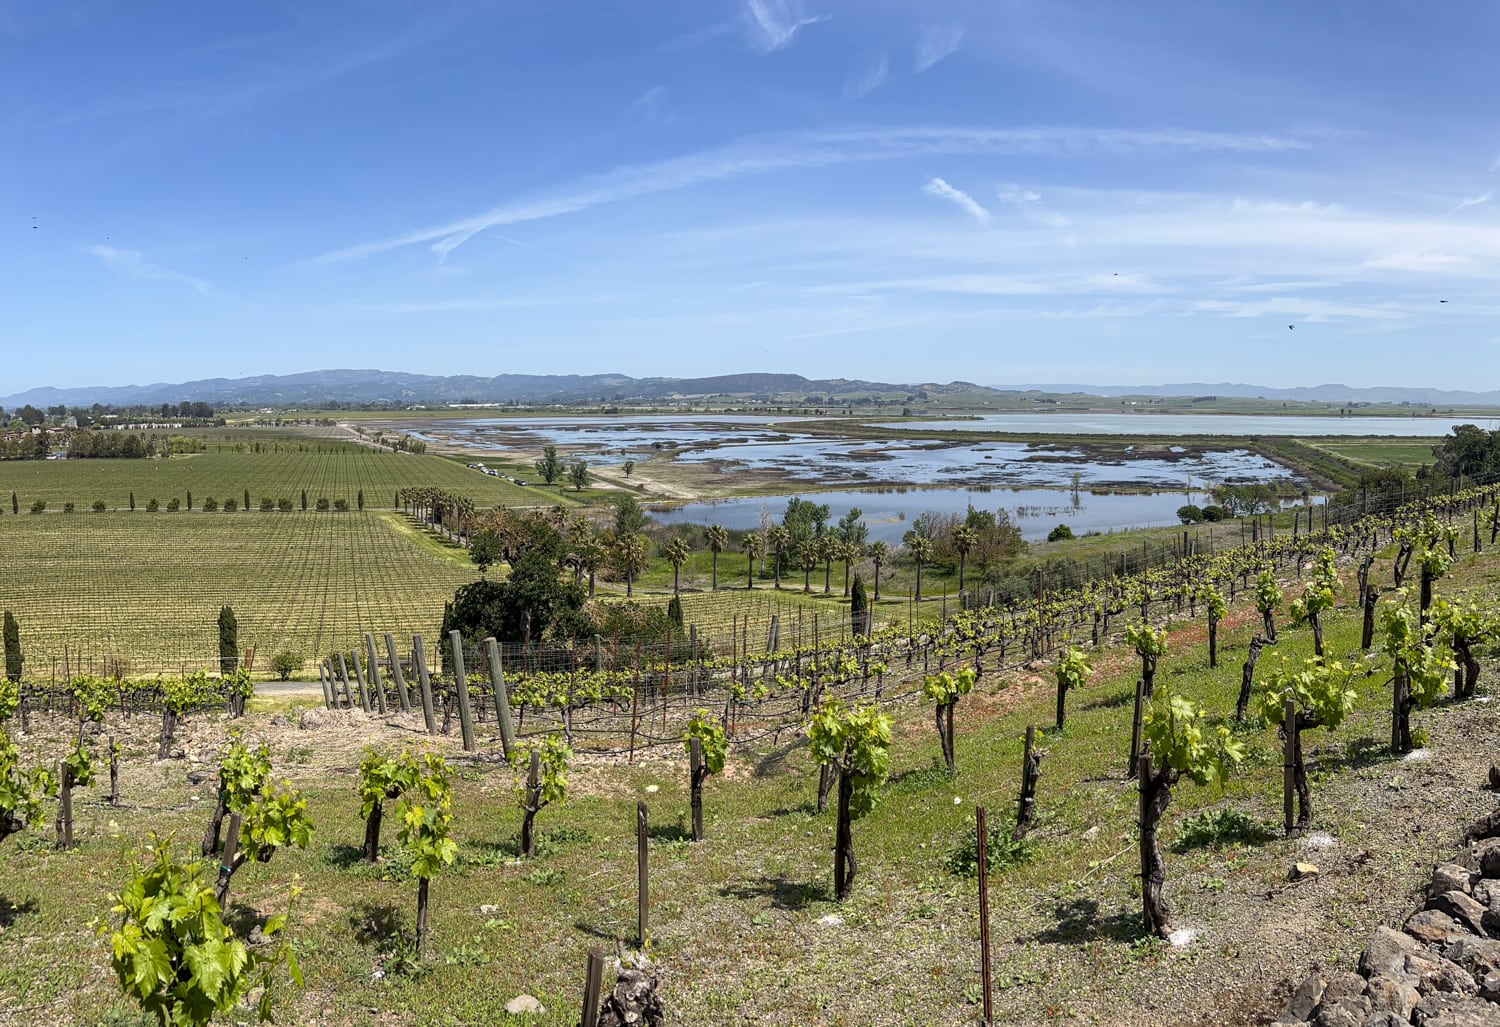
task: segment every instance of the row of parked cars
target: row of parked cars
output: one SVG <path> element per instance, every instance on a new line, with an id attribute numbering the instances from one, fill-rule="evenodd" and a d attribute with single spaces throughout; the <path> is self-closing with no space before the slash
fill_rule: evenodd
<path id="1" fill-rule="evenodd" d="M 483 463 L 470 462 L 465 465 L 470 469 L 473 469 L 490 476 L 499 477 L 520 486 L 526 486 L 527 482 L 521 478 L 507 476 L 495 469 L 486 467 Z"/>

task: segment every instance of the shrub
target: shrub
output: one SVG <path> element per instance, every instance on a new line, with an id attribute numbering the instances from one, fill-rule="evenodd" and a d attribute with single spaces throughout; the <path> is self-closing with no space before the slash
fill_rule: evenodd
<path id="1" fill-rule="evenodd" d="M 167 501 L 166 508 L 168 512 L 178 512 L 181 506 L 181 502 L 176 496 Z"/>
<path id="2" fill-rule="evenodd" d="M 346 512 L 349 508 L 349 504 L 347 499 L 340 498 L 334 501 L 334 509 L 339 512 Z"/>
<path id="3" fill-rule="evenodd" d="M 33 514 L 41 514 L 46 510 L 47 504 L 45 500 L 37 499 L 31 504 L 30 511 Z"/>
<path id="4" fill-rule="evenodd" d="M 262 512 L 269 512 L 275 510 L 276 506 L 276 501 L 270 497 L 262 497 L 260 501 L 259 508 Z"/>
<path id="5" fill-rule="evenodd" d="M 1046 540 L 1050 542 L 1069 539 L 1074 537 L 1072 530 L 1067 524 L 1059 524 L 1049 532 Z"/>
<path id="6" fill-rule="evenodd" d="M 277 509 L 281 512 L 291 512 L 294 507 L 293 502 L 288 498 L 283 498 L 277 501 Z"/>
<path id="7" fill-rule="evenodd" d="M 94 512 L 104 512 L 106 509 L 106 503 L 102 499 L 93 501 L 92 508 Z"/>
<path id="8" fill-rule="evenodd" d="M 211 497 L 207 497 L 202 504 L 202 509 L 206 512 L 215 512 L 218 510 L 219 504 L 217 500 Z"/>
<path id="9" fill-rule="evenodd" d="M 159 501 L 155 498 L 151 498 L 146 505 L 146 512 L 158 512 L 160 506 Z"/>
<path id="10" fill-rule="evenodd" d="M 228 512 L 234 512 L 237 508 L 237 501 L 233 496 L 224 500 L 222 506 L 223 511 Z"/>
<path id="11" fill-rule="evenodd" d="M 272 658 L 271 665 L 272 669 L 278 676 L 281 681 L 288 681 L 292 673 L 301 668 L 304 661 L 302 654 L 289 650 L 284 650 L 275 654 Z"/>
<path id="12" fill-rule="evenodd" d="M 71 500 L 64 503 L 63 512 L 71 514 L 75 511 L 75 505 Z"/>
<path id="13" fill-rule="evenodd" d="M 327 512 L 330 508 L 330 501 L 325 497 L 319 497 L 316 501 L 316 510 L 320 512 Z"/>
<path id="14" fill-rule="evenodd" d="M 1182 524 L 1189 524 L 1198 523 L 1204 520 L 1204 513 L 1203 509 L 1194 504 L 1185 504 L 1177 509 L 1176 514 Z"/>
<path id="15" fill-rule="evenodd" d="M 1204 521 L 1212 523 L 1221 521 L 1227 518 L 1228 514 L 1223 507 L 1216 505 L 1209 505 L 1202 508 L 1202 517 Z"/>

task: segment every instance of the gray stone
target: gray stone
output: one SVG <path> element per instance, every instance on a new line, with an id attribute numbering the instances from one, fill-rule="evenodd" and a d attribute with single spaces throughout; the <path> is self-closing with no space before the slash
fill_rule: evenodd
<path id="1" fill-rule="evenodd" d="M 1371 1013 L 1364 1022 L 1363 1027 L 1409 1027 L 1410 1021 L 1400 1017 L 1396 1014 L 1388 1011 L 1377 1011 Z"/>
<path id="2" fill-rule="evenodd" d="M 1372 1010 L 1376 1012 L 1387 1011 L 1397 1015 L 1402 1023 L 1408 1023 L 1412 1011 L 1421 1000 L 1421 996 L 1412 985 L 1380 975 L 1374 975 L 1369 980 L 1367 993 L 1370 999 Z"/>
<path id="3" fill-rule="evenodd" d="M 1421 947 L 1417 941 L 1408 935 L 1381 925 L 1375 930 L 1359 961 L 1359 971 L 1367 977 L 1379 974 L 1398 980 L 1406 978 L 1405 960 L 1407 955 L 1418 951 Z"/>
<path id="4" fill-rule="evenodd" d="M 1482 922 L 1487 909 L 1471 896 L 1461 891 L 1450 891 L 1428 899 L 1425 908 L 1442 912 L 1454 917 L 1474 933 L 1481 936 L 1487 936 Z"/>
<path id="5" fill-rule="evenodd" d="M 1495 811 L 1477 821 L 1466 831 L 1465 839 L 1470 842 L 1500 836 L 1500 807 Z"/>
<path id="6" fill-rule="evenodd" d="M 1444 949 L 1443 955 L 1469 972 L 1478 980 L 1488 974 L 1500 972 L 1500 940 L 1465 937 L 1455 941 Z"/>
<path id="7" fill-rule="evenodd" d="M 1425 952 L 1407 954 L 1405 962 L 1405 973 L 1416 978 L 1415 988 L 1425 996 L 1436 992 L 1473 995 L 1478 991 L 1478 984 L 1466 970 L 1442 956 Z"/>
<path id="8" fill-rule="evenodd" d="M 1500 838 L 1491 837 L 1476 842 L 1471 847 L 1468 854 L 1468 862 L 1485 878 L 1500 878 Z"/>
<path id="9" fill-rule="evenodd" d="M 1367 982 L 1362 976 L 1351 971 L 1344 971 L 1332 975 L 1327 982 L 1321 1001 L 1325 1004 L 1337 1002 L 1345 998 L 1357 997 L 1366 994 Z"/>
<path id="10" fill-rule="evenodd" d="M 1325 1000 L 1320 1006 L 1316 1021 L 1317 1027 L 1362 1027 L 1365 1020 L 1372 1011 L 1370 1000 L 1363 996 L 1350 996 L 1331 1002 Z"/>
<path id="11" fill-rule="evenodd" d="M 1492 1002 L 1500 1002 L 1500 973 L 1492 972 L 1483 976 L 1479 981 L 1480 988 L 1479 997 Z"/>
<path id="12" fill-rule="evenodd" d="M 1433 994 L 1424 998 L 1414 1011 L 1412 1022 L 1422 1027 L 1495 1027 L 1500 1024 L 1500 1007 L 1475 997 L 1459 995 Z"/>
<path id="13" fill-rule="evenodd" d="M 1430 945 L 1444 945 L 1462 938 L 1474 937 L 1474 933 L 1468 927 L 1445 912 L 1433 909 L 1422 909 L 1412 914 L 1405 923 L 1404 930 L 1422 943 Z"/>
<path id="14" fill-rule="evenodd" d="M 1311 1019 L 1319 1004 L 1326 988 L 1326 982 L 1320 977 L 1314 974 L 1304 979 L 1293 992 L 1286 1006 L 1278 1017 L 1278 1021 L 1285 1022 L 1307 1021 Z"/>
<path id="15" fill-rule="evenodd" d="M 525 1014 L 540 1015 L 545 1014 L 546 1010 L 542 1003 L 532 995 L 522 993 L 505 1004 L 505 1011 L 510 1015 L 521 1015 Z"/>
<path id="16" fill-rule="evenodd" d="M 1500 900 L 1500 881 L 1488 878 L 1482 878 L 1474 883 L 1472 892 L 1476 900 L 1487 906 L 1494 908 L 1497 900 Z"/>
<path id="17" fill-rule="evenodd" d="M 1471 886 L 1471 875 L 1467 869 L 1455 863 L 1443 863 L 1435 866 L 1428 890 L 1428 895 L 1435 897 L 1451 891 L 1470 892 Z"/>

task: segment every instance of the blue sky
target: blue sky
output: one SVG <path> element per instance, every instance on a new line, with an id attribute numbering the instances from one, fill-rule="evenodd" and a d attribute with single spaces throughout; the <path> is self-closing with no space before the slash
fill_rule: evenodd
<path id="1" fill-rule="evenodd" d="M 40 385 L 121 384 L 354 366 L 433 373 L 593 373 L 696 375 L 758 370 L 904 381 L 1151 383 L 1181 380 L 1500 388 L 1500 123 L 1500 5 L 1349 0 L 1251 3 L 889 0 L 639 0 L 615 2 L 216 3 L 0 0 L 0 395 Z"/>

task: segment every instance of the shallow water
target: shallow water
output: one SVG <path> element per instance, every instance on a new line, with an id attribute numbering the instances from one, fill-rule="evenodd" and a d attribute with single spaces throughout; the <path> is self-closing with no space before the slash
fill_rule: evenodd
<path id="1" fill-rule="evenodd" d="M 768 428 L 773 418 L 748 415 L 653 415 L 598 418 L 569 417 L 471 420 L 448 432 L 456 440 L 483 450 L 535 449 L 538 443 L 554 443 L 595 464 L 609 465 L 657 452 L 673 453 L 679 463 L 711 464 L 727 475 L 744 470 L 775 470 L 796 481 L 832 486 L 857 486 L 876 482 L 947 486 L 1073 486 L 1075 473 L 1080 487 L 1189 488 L 1206 484 L 1292 476 L 1286 469 L 1244 449 L 1141 459 L 1098 460 L 1073 449 L 1008 442 L 946 443 L 941 440 L 852 440 Z"/>
<path id="2" fill-rule="evenodd" d="M 1113 414 L 1085 413 L 990 414 L 959 420 L 899 420 L 878 422 L 878 426 L 921 431 L 981 431 L 1001 433 L 1094 434 L 1184 436 L 1188 435 L 1305 436 L 1333 435 L 1364 436 L 1437 437 L 1448 434 L 1456 424 L 1474 424 L 1492 431 L 1500 422 L 1500 418 L 1406 417 L 1315 417 L 1311 416 L 1124 413 Z"/>
<path id="3" fill-rule="evenodd" d="M 1202 505 L 1212 500 L 1202 493 L 1168 492 L 1137 494 L 1074 492 L 1067 489 L 1004 489 L 989 491 L 954 488 L 888 492 L 820 492 L 800 494 L 800 498 L 830 507 L 829 525 L 834 524 L 853 507 L 859 507 L 869 528 L 869 540 L 898 545 L 916 517 L 927 510 L 964 515 L 971 504 L 977 509 L 1005 510 L 1028 541 L 1042 540 L 1058 523 L 1065 523 L 1077 534 L 1178 524 L 1175 510 L 1188 503 Z M 669 524 L 718 524 L 733 530 L 754 530 L 780 521 L 790 496 L 732 499 L 688 504 L 669 510 L 649 509 L 654 520 Z M 1207 524 L 1191 530 L 1207 532 Z"/>

